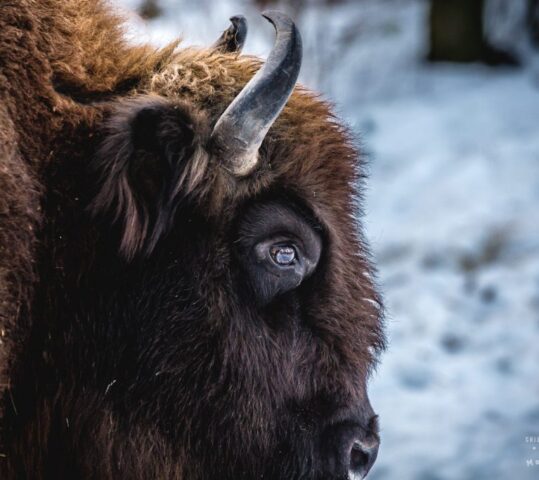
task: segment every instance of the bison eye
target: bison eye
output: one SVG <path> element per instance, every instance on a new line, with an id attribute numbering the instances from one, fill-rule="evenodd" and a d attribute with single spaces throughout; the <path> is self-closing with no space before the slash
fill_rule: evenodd
<path id="1" fill-rule="evenodd" d="M 269 202 L 252 206 L 245 214 L 239 225 L 238 238 L 235 243 L 240 262 L 243 267 L 241 275 L 247 289 L 253 292 L 260 306 L 267 305 L 279 296 L 300 286 L 304 280 L 314 272 L 321 256 L 322 244 L 321 229 L 317 227 L 313 220 L 299 211 L 277 202 Z"/>
<path id="2" fill-rule="evenodd" d="M 294 247 L 289 245 L 272 245 L 270 249 L 270 253 L 271 257 L 276 264 L 280 266 L 288 266 L 293 265 L 296 259 L 296 251 Z"/>

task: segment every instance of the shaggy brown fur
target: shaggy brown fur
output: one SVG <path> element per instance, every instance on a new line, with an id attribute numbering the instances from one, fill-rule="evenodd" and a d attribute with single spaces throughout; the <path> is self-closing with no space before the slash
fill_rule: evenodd
<path id="1" fill-rule="evenodd" d="M 100 1 L 91 0 L 83 1 L 30 0 L 26 1 L 4 1 L 0 5 L 0 186 L 2 193 L 0 197 L 0 333 L 2 340 L 0 355 L 0 383 L 4 389 L 10 382 L 4 372 L 15 332 L 13 327 L 22 323 L 30 296 L 30 287 L 33 281 L 34 243 L 41 218 L 39 193 L 42 189 L 43 175 L 52 160 L 59 160 L 54 156 L 55 146 L 63 131 L 75 128 L 84 121 L 91 125 L 100 114 L 99 109 L 87 108 L 78 101 L 126 92 L 143 79 L 147 81 L 155 71 L 171 57 L 175 44 L 161 51 L 146 47 L 129 47 L 124 40 L 119 19 Z"/>
<path id="2" fill-rule="evenodd" d="M 63 285 L 78 284 L 80 269 L 96 256 L 94 243 L 104 240 L 86 220 L 90 207 L 97 221 L 111 213 L 121 228 L 117 245 L 124 260 L 150 255 L 171 227 L 175 212 L 174 203 L 179 196 L 192 198 L 208 222 L 229 226 L 243 203 L 277 189 L 301 201 L 324 225 L 330 247 L 323 292 L 311 301 L 308 310 L 316 320 L 316 348 L 297 340 L 301 365 L 289 358 L 265 359 L 279 371 L 287 372 L 289 379 L 275 373 L 275 384 L 251 386 L 259 395 L 241 407 L 247 426 L 234 441 L 249 446 L 266 444 L 254 437 L 268 435 L 271 428 L 263 423 L 275 415 L 261 399 L 278 394 L 284 398 L 313 398 L 321 387 L 314 378 L 330 378 L 345 398 L 364 397 L 364 382 L 382 345 L 380 301 L 372 282 L 372 269 L 352 215 L 356 213 L 357 185 L 363 178 L 349 134 L 334 118 L 328 105 L 309 92 L 298 87 L 267 137 L 261 151 L 261 167 L 253 176 L 238 182 L 220 168 L 207 143 L 214 122 L 261 65 L 258 59 L 208 50 L 180 49 L 174 44 L 160 50 L 126 44 L 120 20 L 102 0 L 3 0 L 0 4 L 0 369 L 4 406 L 15 419 L 18 409 L 10 390 L 13 380 L 35 375 L 49 362 L 47 350 L 33 352 L 55 319 L 44 314 L 43 305 L 62 305 L 45 286 L 53 278 Z M 31 415 L 21 431 L 2 444 L 4 479 L 24 471 L 29 478 L 45 478 L 55 462 L 81 457 L 76 471 L 85 471 L 85 478 L 203 478 L 203 465 L 189 467 L 187 477 L 182 472 L 188 446 L 171 446 L 161 428 L 140 421 L 141 413 L 134 407 L 129 426 L 121 423 L 104 397 L 84 395 L 75 388 L 77 372 L 59 374 L 71 378 L 49 395 L 29 399 Z M 176 172 L 176 190 L 163 196 L 155 213 L 141 197 L 132 194 L 133 171 L 120 156 L 105 175 L 103 164 L 129 140 L 122 127 L 139 109 L 158 104 L 170 105 L 170 118 L 179 118 L 192 133 L 181 157 L 189 161 Z M 221 290 L 207 292 L 210 317 L 221 318 L 229 301 Z M 92 192 L 86 185 L 92 177 L 87 168 L 95 159 L 101 187 Z M 77 344 L 76 330 L 62 330 L 63 342 Z M 242 361 L 242 367 L 255 378 L 260 364 Z M 66 429 L 77 434 L 69 442 L 57 433 Z M 69 465 L 56 471 L 59 479 L 73 471 Z M 229 331 L 223 341 L 233 343 L 240 333 Z M 231 352 L 225 363 L 238 361 Z M 313 381 L 298 381 L 297 376 L 310 377 Z M 165 211 L 167 219 L 153 218 Z M 13 431 L 14 419 L 6 422 Z"/>

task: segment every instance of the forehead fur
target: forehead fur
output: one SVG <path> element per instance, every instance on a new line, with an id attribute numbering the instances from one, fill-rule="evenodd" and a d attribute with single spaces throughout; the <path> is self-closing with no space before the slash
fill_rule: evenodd
<path id="1" fill-rule="evenodd" d="M 274 185 L 297 193 L 320 216 L 334 215 L 341 220 L 355 209 L 357 191 L 362 174 L 360 158 L 355 148 L 350 131 L 336 119 L 329 104 L 313 93 L 302 87 L 298 86 L 265 139 L 260 152 L 261 160 L 260 167 L 256 174 L 246 179 L 232 182 L 220 175 L 212 175 L 212 191 L 219 197 L 215 202 L 220 204 L 224 196 L 242 197 L 255 194 Z M 185 49 L 174 55 L 166 66 L 149 78 L 143 88 L 148 93 L 156 94 L 172 100 L 188 101 L 207 115 L 213 125 L 254 74 L 261 68 L 262 62 L 254 57 L 217 53 L 209 50 Z"/>

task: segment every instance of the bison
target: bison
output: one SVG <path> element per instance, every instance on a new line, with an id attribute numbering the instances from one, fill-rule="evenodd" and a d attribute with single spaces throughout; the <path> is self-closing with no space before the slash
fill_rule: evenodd
<path id="1" fill-rule="evenodd" d="M 384 346 L 382 306 L 368 249 L 357 221 L 365 168 L 349 130 L 335 117 L 329 104 L 296 83 L 302 59 L 301 36 L 291 19 L 277 11 L 264 13 L 276 30 L 276 42 L 266 62 L 240 53 L 248 26 L 239 15 L 216 43 L 209 48 L 179 48 L 178 41 L 161 49 L 127 43 L 120 18 L 103 0 L 2 0 L 0 7 L 0 270 L 1 386 L 0 478 L 5 479 L 132 479 L 235 480 L 272 479 L 335 480 L 364 478 L 376 458 L 379 443 L 378 422 L 367 396 L 367 381 Z"/>

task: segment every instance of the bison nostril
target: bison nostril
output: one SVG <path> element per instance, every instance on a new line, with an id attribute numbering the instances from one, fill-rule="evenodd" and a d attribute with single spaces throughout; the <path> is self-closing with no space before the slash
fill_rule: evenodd
<path id="1" fill-rule="evenodd" d="M 369 455 L 362 448 L 360 442 L 354 442 L 351 450 L 350 459 L 350 471 L 355 472 L 359 470 L 365 466 L 369 460 Z"/>
<path id="2" fill-rule="evenodd" d="M 368 422 L 366 427 L 364 421 L 359 422 L 354 419 L 329 426 L 323 433 L 321 440 L 321 466 L 323 475 L 319 478 L 332 479 L 361 480 L 366 477 L 375 462 L 378 452 L 379 441 L 377 425 Z"/>
<path id="3" fill-rule="evenodd" d="M 355 440 L 350 451 L 349 474 L 349 480 L 359 480 L 365 478 L 373 465 L 378 453 L 378 442 L 369 444 Z"/>

